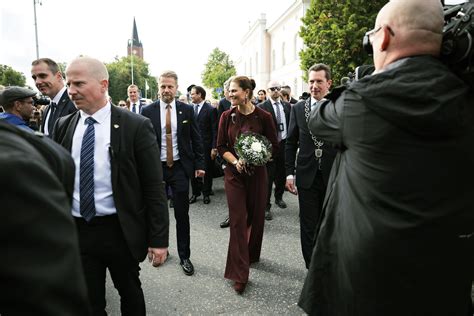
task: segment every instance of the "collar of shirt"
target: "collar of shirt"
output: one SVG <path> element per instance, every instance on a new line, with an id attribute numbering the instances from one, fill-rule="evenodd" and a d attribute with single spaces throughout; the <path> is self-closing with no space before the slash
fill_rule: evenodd
<path id="1" fill-rule="evenodd" d="M 96 112 L 92 115 L 90 115 L 81 110 L 80 111 L 81 119 L 83 124 L 85 124 L 85 119 L 89 117 L 93 117 L 97 122 L 97 123 L 102 124 L 106 118 L 110 115 L 111 111 L 111 106 L 110 102 L 106 102 L 108 103 L 102 108 Z"/>
<path id="2" fill-rule="evenodd" d="M 171 103 L 167 103 L 160 99 L 160 106 L 163 110 L 167 110 L 166 109 L 167 104 L 170 104 L 171 105 L 171 109 L 174 109 L 176 106 L 176 102 L 174 98 L 173 101 Z"/>
<path id="3" fill-rule="evenodd" d="M 268 99 L 270 100 L 273 105 L 277 102 L 281 103 L 280 98 L 279 98 L 276 100 L 275 100 L 270 97 Z"/>
<path id="4" fill-rule="evenodd" d="M 64 86 L 56 95 L 51 101 L 57 104 L 58 104 L 62 96 L 66 90 L 66 86 Z"/>

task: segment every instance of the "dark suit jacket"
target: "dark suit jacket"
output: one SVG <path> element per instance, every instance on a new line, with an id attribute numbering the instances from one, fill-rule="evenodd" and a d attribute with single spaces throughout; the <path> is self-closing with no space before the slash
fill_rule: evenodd
<path id="1" fill-rule="evenodd" d="M 194 170 L 205 170 L 202 142 L 198 125 L 194 117 L 194 110 L 192 106 L 176 100 L 177 130 L 178 149 L 181 162 L 189 178 L 194 177 Z M 143 108 L 142 115 L 150 119 L 154 128 L 159 149 L 161 152 L 161 139 L 162 135 L 161 131 L 160 100 L 159 100 Z M 158 157 L 158 161 L 160 161 L 160 157 Z"/>
<path id="2" fill-rule="evenodd" d="M 207 103 L 204 103 L 201 109 L 197 118 L 198 125 L 200 130 L 203 146 L 207 150 L 214 148 L 216 148 L 217 128 L 217 109 Z"/>
<path id="3" fill-rule="evenodd" d="M 1 203 L 0 220 L 0 249 L 1 253 L 0 270 L 0 315 L 90 315 L 89 303 L 80 259 L 77 232 L 70 212 L 71 202 L 64 187 L 74 186 L 69 181 L 63 182 L 62 175 L 74 175 L 74 162 L 66 151 L 46 137 L 42 138 L 1 121 L 0 124 L 0 199 Z M 56 162 L 53 169 L 50 161 Z M 34 137 L 38 138 L 32 143 Z"/>
<path id="4" fill-rule="evenodd" d="M 219 125 L 220 118 L 223 112 L 224 112 L 230 109 L 231 108 L 231 104 L 229 100 L 227 100 L 224 96 L 219 102 L 217 110 L 217 121 Z"/>
<path id="5" fill-rule="evenodd" d="M 268 99 L 267 100 L 259 104 L 258 106 L 263 109 L 270 113 L 272 115 L 275 125 L 277 129 L 277 134 L 278 132 L 278 126 L 276 116 L 276 114 L 273 108 L 272 101 Z M 289 125 L 290 111 L 291 105 L 287 102 L 280 100 L 281 105 L 282 104 L 285 115 L 286 123 L 287 129 Z M 279 149 L 284 151 L 284 148 Z"/>
<path id="6" fill-rule="evenodd" d="M 309 106 L 310 99 L 300 101 L 291 107 L 290 120 L 287 140 L 285 146 L 285 162 L 287 175 L 295 175 L 295 167 L 296 169 L 296 186 L 307 189 L 310 188 L 318 170 L 319 164 L 315 156 L 315 151 L 316 147 L 310 135 L 305 115 L 305 106 Z M 323 154 L 321 158 L 321 169 L 325 185 L 327 185 L 332 165 L 337 152 L 328 142 L 324 142 L 322 147 Z M 296 162 L 297 151 L 299 147 L 298 157 Z"/>
<path id="7" fill-rule="evenodd" d="M 68 91 L 66 90 L 61 97 L 57 105 L 57 109 L 55 112 L 53 118 L 55 122 L 58 118 L 59 118 L 76 112 L 77 110 L 76 106 L 74 104 L 70 99 L 68 95 Z M 45 119 L 49 113 L 51 109 L 50 105 L 49 105 L 45 107 L 43 115 L 43 119 L 41 125 L 40 131 L 44 133 L 45 129 Z M 50 133 L 50 137 L 51 137 L 52 131 L 51 129 Z"/>
<path id="8" fill-rule="evenodd" d="M 151 122 L 146 118 L 119 107 L 111 106 L 111 137 L 109 150 L 111 162 L 113 195 L 116 209 L 123 232 L 128 245 L 135 259 L 142 261 L 147 253 L 147 247 L 168 247 L 169 219 L 158 147 Z M 59 119 L 56 124 L 52 138 L 59 143 L 69 151 L 71 151 L 73 136 L 81 114 L 78 112 Z"/>

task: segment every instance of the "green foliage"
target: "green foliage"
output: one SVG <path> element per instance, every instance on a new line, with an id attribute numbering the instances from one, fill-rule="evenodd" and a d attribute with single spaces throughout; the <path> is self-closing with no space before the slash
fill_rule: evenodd
<path id="1" fill-rule="evenodd" d="M 205 87 L 212 89 L 212 95 L 214 99 L 219 99 L 222 95 L 222 91 L 221 93 L 217 92 L 222 88 L 225 81 L 230 77 L 236 75 L 236 70 L 233 63 L 230 59 L 229 55 L 222 51 L 217 48 L 215 48 L 209 56 L 208 61 L 205 66 L 205 69 L 202 74 L 202 81 Z"/>
<path id="2" fill-rule="evenodd" d="M 132 83 L 131 74 L 131 56 L 120 58 L 116 57 L 114 62 L 105 65 L 109 73 L 109 94 L 112 98 L 114 104 L 117 104 L 119 100 L 127 100 L 127 87 Z M 133 62 L 134 84 L 138 86 L 141 92 L 141 97 L 146 97 L 151 99 L 155 99 L 157 94 L 157 82 L 156 78 L 150 75 L 148 65 L 145 61 L 135 55 L 133 58 Z M 145 94 L 145 79 L 148 83 L 149 89 Z"/>
<path id="3" fill-rule="evenodd" d="M 389 1 L 387 0 L 374 0 L 370 1 L 354 0 L 340 1 L 342 0 L 312 0 L 304 18 L 302 19 L 303 25 L 300 30 L 300 34 L 306 47 L 300 52 L 301 64 L 301 69 L 306 72 L 314 63 L 324 63 L 330 66 L 333 74 L 333 82 L 337 85 L 342 77 L 347 76 L 348 72 L 353 72 L 356 67 L 363 64 L 373 64 L 372 58 L 365 53 L 362 47 L 362 39 L 365 32 L 373 28 L 378 11 Z"/>
<path id="4" fill-rule="evenodd" d="M 7 86 L 17 86 L 24 87 L 26 82 L 26 79 L 23 73 L 17 71 L 12 68 L 12 67 L 5 65 L 0 64 L 0 85 Z"/>

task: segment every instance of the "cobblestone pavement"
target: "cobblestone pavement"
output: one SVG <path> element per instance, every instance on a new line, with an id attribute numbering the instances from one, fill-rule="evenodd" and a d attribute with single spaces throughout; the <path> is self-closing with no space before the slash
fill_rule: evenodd
<path id="1" fill-rule="evenodd" d="M 229 229 L 220 229 L 219 224 L 228 214 L 222 178 L 215 179 L 214 186 L 215 195 L 211 197 L 211 203 L 207 205 L 202 203 L 202 197 L 195 203 L 190 206 L 191 238 L 191 259 L 195 268 L 195 275 L 185 276 L 180 267 L 176 246 L 175 221 L 172 208 L 170 211 L 170 257 L 166 263 L 158 269 L 154 268 L 146 261 L 141 264 L 141 278 L 146 300 L 147 315 L 214 315 L 218 314 L 233 315 L 305 315 L 297 304 L 306 273 L 300 247 L 297 197 L 285 192 L 284 198 L 289 207 L 283 210 L 273 205 L 274 219 L 266 222 L 262 250 L 261 261 L 251 267 L 249 283 L 243 295 L 237 295 L 232 288 L 232 282 L 223 278 L 228 245 Z M 107 307 L 109 315 L 120 315 L 120 299 L 109 276 L 107 282 Z"/>

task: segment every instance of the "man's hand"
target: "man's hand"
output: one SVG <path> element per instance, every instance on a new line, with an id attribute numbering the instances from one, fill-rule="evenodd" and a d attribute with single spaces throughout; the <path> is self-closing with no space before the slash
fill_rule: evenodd
<path id="1" fill-rule="evenodd" d="M 148 256 L 149 262 L 151 262 L 153 267 L 157 267 L 164 263 L 166 261 L 168 254 L 168 248 L 153 248 L 149 247 L 148 250 Z"/>
<path id="2" fill-rule="evenodd" d="M 297 192 L 297 190 L 294 181 L 296 180 L 292 179 L 287 179 L 286 182 L 285 186 L 289 192 L 295 195 L 299 194 Z"/>
<path id="3" fill-rule="evenodd" d="M 214 160 L 217 156 L 218 152 L 216 148 L 215 148 L 211 150 L 211 155 L 210 153 L 211 160 Z"/>
<path id="4" fill-rule="evenodd" d="M 205 171 L 203 170 L 196 170 L 195 173 L 195 177 L 204 177 L 205 173 Z"/>

